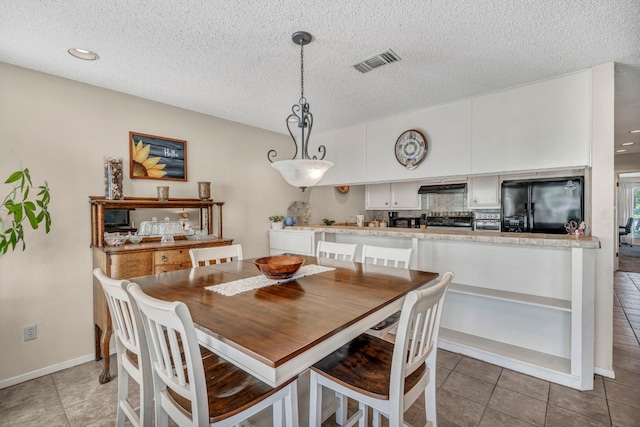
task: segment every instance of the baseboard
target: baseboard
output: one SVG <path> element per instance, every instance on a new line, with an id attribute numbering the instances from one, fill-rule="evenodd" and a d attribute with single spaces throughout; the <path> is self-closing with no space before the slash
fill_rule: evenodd
<path id="1" fill-rule="evenodd" d="M 69 360 L 33 371 L 29 372 L 10 378 L 4 380 L 0 380 L 0 390 L 11 386 L 47 375 L 88 362 L 95 361 L 95 353 L 91 353 L 74 359 Z M 110 354 L 113 355 L 116 351 L 115 346 L 111 346 Z"/>
<path id="2" fill-rule="evenodd" d="M 594 373 L 608 378 L 615 379 L 615 374 L 613 370 L 609 370 L 601 368 L 595 367 L 594 368 Z"/>

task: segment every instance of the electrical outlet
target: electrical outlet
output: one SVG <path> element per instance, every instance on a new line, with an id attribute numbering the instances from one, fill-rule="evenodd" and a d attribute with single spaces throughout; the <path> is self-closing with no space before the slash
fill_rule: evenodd
<path id="1" fill-rule="evenodd" d="M 32 325 L 28 326 L 25 326 L 23 330 L 24 337 L 24 341 L 28 341 L 37 339 L 37 325 Z"/>

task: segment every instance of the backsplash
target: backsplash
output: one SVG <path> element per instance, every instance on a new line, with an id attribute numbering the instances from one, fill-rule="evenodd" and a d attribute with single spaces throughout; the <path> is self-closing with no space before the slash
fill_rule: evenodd
<path id="1" fill-rule="evenodd" d="M 403 217 L 418 217 L 429 212 L 449 212 L 468 211 L 466 193 L 459 193 L 429 194 L 420 194 L 422 210 L 406 210 L 398 211 L 398 216 Z M 384 220 L 388 219 L 389 211 L 373 211 L 373 220 Z"/>

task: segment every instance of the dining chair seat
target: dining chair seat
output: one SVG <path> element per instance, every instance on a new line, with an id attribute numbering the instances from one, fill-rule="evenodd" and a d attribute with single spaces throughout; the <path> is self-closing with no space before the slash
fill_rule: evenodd
<path id="1" fill-rule="evenodd" d="M 364 333 L 313 365 L 310 372 L 310 397 L 309 426 L 320 427 L 322 411 L 322 388 L 326 387 L 342 397 L 336 416 L 344 417 L 348 397 L 359 402 L 358 410 L 340 425 L 345 427 L 354 425 L 357 421 L 361 427 L 368 426 L 369 408 L 373 409 L 373 426 L 380 426 L 380 415 L 387 417 L 389 427 L 401 427 L 404 423 L 404 413 L 424 392 L 425 406 L 425 420 L 428 425 L 436 425 L 436 388 L 435 384 L 437 345 L 440 319 L 446 291 L 453 277 L 453 273 L 447 271 L 437 284 L 409 292 L 405 298 L 394 344 Z"/>
<path id="2" fill-rule="evenodd" d="M 278 387 L 273 388 L 213 353 L 199 346 L 190 312 L 187 306 L 180 301 L 170 302 L 157 299 L 145 294 L 138 284 L 132 283 L 127 288 L 140 312 L 147 338 L 153 376 L 156 426 L 167 427 L 169 418 L 181 427 L 212 426 L 219 427 L 236 425 L 272 406 L 274 426 L 298 427 L 297 378 L 293 378 Z"/>
<path id="3" fill-rule="evenodd" d="M 242 246 L 238 243 L 233 245 L 229 245 L 204 248 L 193 248 L 188 251 L 192 262 L 192 267 L 196 267 L 233 261 L 234 260 L 243 260 Z"/>

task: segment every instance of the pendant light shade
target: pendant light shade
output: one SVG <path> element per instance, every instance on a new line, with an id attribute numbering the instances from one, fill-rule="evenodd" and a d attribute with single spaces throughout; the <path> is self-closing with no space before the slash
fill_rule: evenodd
<path id="1" fill-rule="evenodd" d="M 285 160 L 272 163 L 272 166 L 280 172 L 285 180 L 292 185 L 303 189 L 316 185 L 322 178 L 327 170 L 333 166 L 333 163 L 325 160 L 301 159 L 293 159 L 291 160 Z"/>
<path id="2" fill-rule="evenodd" d="M 313 124 L 313 116 L 304 94 L 304 46 L 312 41 L 312 35 L 302 30 L 293 34 L 292 39 L 296 44 L 300 45 L 301 51 L 301 97 L 298 104 L 294 104 L 291 109 L 292 113 L 286 118 L 286 124 L 295 147 L 293 159 L 273 162 L 272 158 L 278 155 L 273 149 L 268 152 L 268 158 L 274 168 L 278 170 L 289 184 L 298 187 L 303 191 L 308 187 L 316 185 L 322 178 L 327 170 L 333 166 L 332 162 L 323 160 L 327 149 L 322 145 L 317 148 L 322 155 L 319 160 L 316 156 L 310 157 L 308 153 L 308 143 Z M 300 147 L 291 129 L 292 125 L 299 128 L 301 133 L 299 140 Z M 300 159 L 296 158 L 300 152 Z"/>

